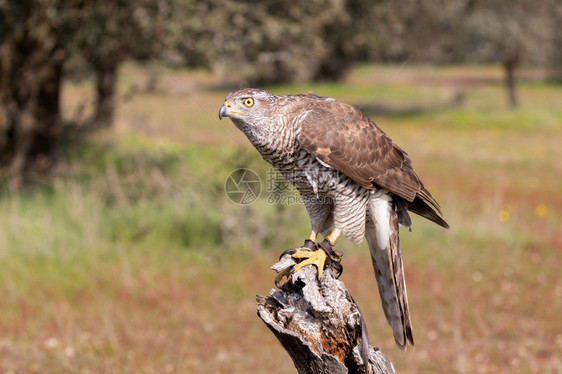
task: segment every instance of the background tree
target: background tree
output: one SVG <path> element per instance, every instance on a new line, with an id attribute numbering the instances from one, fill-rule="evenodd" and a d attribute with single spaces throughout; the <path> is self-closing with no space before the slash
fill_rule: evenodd
<path id="1" fill-rule="evenodd" d="M 184 52 L 186 61 L 205 64 L 227 81 L 254 85 L 266 83 L 291 82 L 306 82 L 315 77 L 319 64 L 330 51 L 329 40 L 325 40 L 323 32 L 328 25 L 346 17 L 345 1 L 317 1 L 313 2 L 297 1 L 286 2 L 275 0 L 258 2 L 213 0 L 205 2 L 178 0 L 176 17 L 181 17 L 177 22 L 178 50 Z M 192 13 L 195 17 L 184 17 Z"/>
<path id="2" fill-rule="evenodd" d="M 385 61 L 393 58 L 398 60 L 402 51 L 395 27 L 397 22 L 401 22 L 397 18 L 387 12 L 393 3 L 385 1 L 375 2 L 364 0 L 357 1 L 345 1 L 342 9 L 337 18 L 325 25 L 321 31 L 323 39 L 326 45 L 327 52 L 321 57 L 313 77 L 318 80 L 338 80 L 344 77 L 346 72 L 356 63 L 364 61 Z"/>
<path id="3" fill-rule="evenodd" d="M 65 63 L 72 56 L 82 56 L 88 69 L 94 72 L 97 97 L 93 120 L 96 126 L 109 126 L 113 119 L 118 65 L 125 59 L 166 58 L 177 55 L 187 66 L 205 66 L 221 76 L 225 83 L 251 85 L 286 82 L 307 82 L 314 79 L 331 80 L 341 79 L 354 63 L 370 61 L 479 62 L 499 61 L 504 67 L 510 106 L 517 105 L 516 70 L 523 63 L 545 64 L 549 58 L 552 65 L 559 65 L 560 37 L 558 27 L 562 5 L 559 1 L 499 0 L 430 0 L 422 2 L 415 0 L 390 1 L 344 0 L 292 1 L 270 0 L 255 2 L 239 0 L 120 0 L 109 2 L 74 0 L 0 0 L 0 105 L 4 120 L 0 119 L 0 167 L 7 167 L 18 173 L 32 165 L 48 167 L 56 155 L 61 129 L 59 98 Z"/>
<path id="4" fill-rule="evenodd" d="M 549 57 L 549 62 L 548 64 L 552 71 L 551 76 L 552 79 L 557 82 L 562 82 L 562 32 L 560 32 L 560 27 L 551 27 L 551 34 L 552 39 L 551 48 L 551 53 Z M 554 26 L 558 25 L 562 25 L 562 3 L 554 0 L 548 0 L 551 3 L 550 14 L 552 18 L 552 23 Z"/>
<path id="5" fill-rule="evenodd" d="M 467 0 L 447 1 L 433 0 L 422 2 L 412 0 L 390 1 L 346 0 L 306 2 L 268 0 L 258 3 L 239 0 L 198 2 L 191 0 L 176 0 L 172 26 L 175 36 L 174 49 L 180 52 L 188 66 L 207 66 L 230 83 L 245 84 L 256 84 L 282 82 L 303 82 L 311 80 L 339 80 L 355 63 L 371 61 L 402 61 L 409 59 L 420 61 L 452 61 L 453 30 L 459 29 L 459 15 L 465 13 Z M 455 55 L 457 61 L 463 59 Z"/>
<path id="6" fill-rule="evenodd" d="M 474 0 L 468 2 L 466 17 L 463 22 L 463 32 L 458 40 L 463 48 L 466 59 L 474 61 L 496 61 L 501 63 L 505 72 L 505 83 L 508 95 L 508 102 L 511 107 L 516 107 L 519 101 L 516 88 L 517 70 L 523 62 L 534 63 L 543 63 L 547 60 L 553 46 L 551 39 L 555 29 L 559 31 L 559 26 L 553 22 L 552 12 L 560 7 L 560 3 L 538 2 L 523 0 L 510 1 L 498 0 Z"/>
<path id="7" fill-rule="evenodd" d="M 73 32 L 80 22 L 82 7 L 81 1 L 27 0 L 25 1 L 3 1 L 0 5 L 0 102 L 4 111 L 5 123 L 0 132 L 0 165 L 18 173 L 33 165 L 45 168 L 51 163 L 56 154 L 57 144 L 61 130 L 60 119 L 60 95 L 64 61 L 68 56 L 67 46 L 70 42 Z"/>
<path id="8" fill-rule="evenodd" d="M 108 2 L 92 2 L 88 4 L 86 22 L 75 32 L 74 41 L 78 53 L 82 54 L 95 76 L 96 100 L 92 124 L 97 127 L 107 127 L 111 125 L 114 119 L 117 72 L 119 64 L 126 58 L 146 59 L 156 55 L 166 47 L 166 30 L 164 24 L 171 10 L 170 1 L 162 0 L 158 1 L 144 0 L 121 0 Z"/>
<path id="9" fill-rule="evenodd" d="M 166 32 L 163 25 L 170 10 L 170 1 L 124 0 L 113 2 L 88 2 L 77 0 L 34 0 L 12 1 L 0 1 L 0 105 L 3 110 L 4 124 L 0 128 L 0 167 L 7 167 L 16 174 L 39 167 L 47 169 L 55 159 L 62 130 L 60 114 L 60 95 L 65 63 L 69 57 L 78 53 L 83 55 L 89 66 L 95 72 L 97 97 L 94 124 L 108 126 L 113 119 L 115 88 L 118 64 L 126 57 L 147 58 L 163 49 Z"/>

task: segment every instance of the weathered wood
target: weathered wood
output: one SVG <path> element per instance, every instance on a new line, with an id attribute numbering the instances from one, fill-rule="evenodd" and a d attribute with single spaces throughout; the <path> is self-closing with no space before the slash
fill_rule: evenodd
<path id="1" fill-rule="evenodd" d="M 343 282 L 335 278 L 334 273 L 331 269 L 326 270 L 320 283 L 317 277 L 317 269 L 313 266 L 305 266 L 292 275 L 291 279 L 282 286 L 280 290 L 272 289 L 268 297 L 257 295 L 258 304 L 257 309 L 258 315 L 274 334 L 291 357 L 298 372 L 302 374 L 367 373 L 367 368 L 363 362 L 363 357 L 368 357 L 368 372 L 379 374 L 395 373 L 392 363 L 387 358 L 378 348 L 369 346 L 366 330 L 360 311 Z M 271 268 L 279 272 L 294 265 L 295 261 L 289 255 L 285 256 Z"/>

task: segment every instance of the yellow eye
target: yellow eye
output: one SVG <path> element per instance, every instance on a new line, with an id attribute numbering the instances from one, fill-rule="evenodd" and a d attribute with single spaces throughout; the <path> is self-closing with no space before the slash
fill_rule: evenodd
<path id="1" fill-rule="evenodd" d="M 250 107 L 254 105 L 254 100 L 251 98 L 246 98 L 243 100 L 243 104 L 247 107 Z"/>

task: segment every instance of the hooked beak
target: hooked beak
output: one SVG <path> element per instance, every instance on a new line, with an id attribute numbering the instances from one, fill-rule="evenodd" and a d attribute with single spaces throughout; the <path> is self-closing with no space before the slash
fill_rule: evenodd
<path id="1" fill-rule="evenodd" d="M 224 117 L 230 117 L 230 111 L 231 105 L 229 101 L 227 100 L 226 100 L 219 110 L 219 119 L 223 120 L 221 119 Z"/>

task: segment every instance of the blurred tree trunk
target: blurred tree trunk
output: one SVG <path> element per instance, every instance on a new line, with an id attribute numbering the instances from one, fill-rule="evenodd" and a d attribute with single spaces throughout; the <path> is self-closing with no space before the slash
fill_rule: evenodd
<path id="1" fill-rule="evenodd" d="M 2 146 L 0 150 L 0 167 L 8 167 L 13 173 L 18 174 L 31 169 L 48 169 L 54 160 L 60 134 L 60 95 L 65 53 L 60 49 L 49 28 L 42 24 L 35 24 L 40 31 L 20 34 L 18 38 L 3 41 L 0 45 L 0 104 L 4 109 L 6 123 L 0 135 Z"/>
<path id="2" fill-rule="evenodd" d="M 29 72 L 27 78 L 29 78 L 27 92 L 23 92 L 14 87 L 14 91 L 20 91 L 23 95 L 13 92 L 13 96 L 8 95 L 4 100 L 6 121 L 5 136 L 5 146 L 0 153 L 1 166 L 8 166 L 12 172 L 18 174 L 30 168 L 48 168 L 53 162 L 57 147 L 60 133 L 59 119 L 60 103 L 60 95 L 62 72 L 62 63 L 58 63 L 52 66 L 42 68 L 43 72 Z"/>
<path id="3" fill-rule="evenodd" d="M 96 82 L 96 91 L 97 95 L 95 112 L 93 120 L 93 127 L 110 127 L 113 122 L 115 114 L 115 93 L 117 77 L 117 67 L 118 65 L 116 61 L 111 61 L 95 65 Z"/>
<path id="4" fill-rule="evenodd" d="M 508 103 L 511 108 L 516 108 L 518 105 L 518 100 L 516 88 L 516 70 L 519 65 L 519 54 L 515 53 L 508 57 L 504 63 L 505 75 L 505 82 L 508 93 Z"/>

